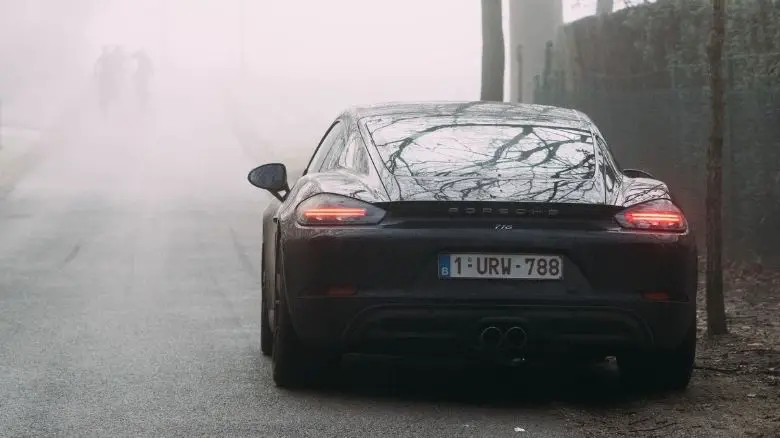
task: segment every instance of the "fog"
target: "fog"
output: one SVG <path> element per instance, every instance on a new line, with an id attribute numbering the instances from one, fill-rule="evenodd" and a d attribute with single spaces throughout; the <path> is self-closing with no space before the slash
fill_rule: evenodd
<path id="1" fill-rule="evenodd" d="M 229 147 L 239 147 L 248 165 L 274 159 L 292 160 L 292 167 L 301 167 L 331 120 L 346 106 L 384 101 L 440 99 L 478 99 L 481 51 L 479 2 L 468 0 L 446 0 L 375 2 L 356 0 L 286 2 L 241 0 L 83 0 L 63 2 L 55 0 L 2 1 L 0 17 L 3 42 L 0 54 L 0 98 L 3 102 L 3 126 L 49 129 L 56 123 L 64 124 L 70 138 L 56 138 L 53 142 L 76 143 L 85 155 L 97 149 L 112 147 L 110 139 L 137 138 L 138 131 L 146 131 L 146 140 L 162 151 L 154 156 L 156 161 L 174 163 L 190 159 L 187 152 L 197 145 L 202 155 L 230 154 Z M 98 91 L 93 70 L 103 47 L 121 46 L 128 57 L 120 96 L 105 118 L 98 110 Z M 155 70 L 150 85 L 150 105 L 144 113 L 138 109 L 131 81 L 133 61 L 130 57 L 139 48 L 148 52 Z M 162 137 L 149 137 L 150 133 L 168 131 L 196 123 L 198 136 L 177 139 L 185 144 L 159 144 Z M 83 163 L 95 163 L 95 156 Z"/>
<path id="2" fill-rule="evenodd" d="M 221 119 L 224 131 L 208 133 L 226 143 L 237 142 L 253 163 L 275 159 L 293 160 L 292 167 L 300 167 L 333 117 L 348 106 L 384 101 L 411 100 L 468 100 L 478 98 L 481 44 L 479 1 L 471 0 L 397 0 L 390 2 L 355 0 L 313 1 L 229 0 L 25 0 L 0 0 L 0 97 L 4 129 L 48 129 L 64 117 L 79 117 L 80 134 L 109 129 L 120 137 L 145 122 L 168 128 L 196 116 Z M 152 105 L 140 120 L 138 112 L 126 111 L 134 104 L 131 80 L 132 60 L 127 63 L 123 93 L 109 122 L 95 115 L 98 95 L 93 69 L 103 47 L 121 46 L 128 56 L 141 48 L 149 54 L 155 71 L 150 85 Z M 595 2 L 579 1 L 566 8 L 567 20 L 589 13 Z M 178 145 L 166 145 L 170 152 L 156 159 L 182 160 Z M 226 148 L 215 145 L 208 153 L 223 154 Z"/>

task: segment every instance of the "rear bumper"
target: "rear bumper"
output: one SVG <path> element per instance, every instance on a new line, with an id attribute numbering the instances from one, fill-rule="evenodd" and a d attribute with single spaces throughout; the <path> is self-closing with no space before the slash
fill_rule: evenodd
<path id="1" fill-rule="evenodd" d="M 331 286 L 351 286 L 372 297 L 396 297 L 457 299 L 503 299 L 509 304 L 517 298 L 556 299 L 604 299 L 608 301 L 646 292 L 668 292 L 677 301 L 695 301 L 697 277 L 697 259 L 695 242 L 691 234 L 666 234 L 636 233 L 607 230 L 554 230 L 520 229 L 504 233 L 481 229 L 396 229 L 365 227 L 359 228 L 322 229 L 295 226 L 283 233 L 280 244 L 287 292 L 292 298 L 324 296 Z M 438 276 L 438 256 L 447 253 L 541 254 L 561 256 L 563 263 L 563 279 L 556 282 L 485 280 L 464 280 L 442 281 Z"/>
<path id="2" fill-rule="evenodd" d="M 293 325 L 304 342 L 349 352 L 406 353 L 462 352 L 472 350 L 482 328 L 490 325 L 521 326 L 528 334 L 528 348 L 541 354 L 556 350 L 582 350 L 612 354 L 624 349 L 649 348 L 672 348 L 681 342 L 695 322 L 697 278 L 696 249 L 692 234 L 635 233 L 612 230 L 567 230 L 519 229 L 503 233 L 490 229 L 414 229 L 364 228 L 318 229 L 294 226 L 282 235 L 282 259 L 286 301 L 290 307 Z M 559 281 L 442 279 L 438 278 L 438 255 L 449 252 L 517 253 L 559 255 L 563 262 L 563 278 Z M 358 292 L 352 296 L 327 296 L 331 287 L 349 286 Z M 642 293 L 664 292 L 672 299 L 664 302 L 644 300 Z"/>
<path id="3" fill-rule="evenodd" d="M 682 303 L 633 301 L 567 304 L 481 303 L 463 303 L 459 304 L 431 301 L 390 300 L 357 298 L 307 298 L 296 299 L 292 304 L 294 327 L 304 342 L 324 348 L 349 352 L 384 354 L 462 354 L 480 350 L 479 335 L 484 328 L 494 326 L 504 330 L 517 325 L 527 332 L 527 353 L 543 355 L 572 352 L 614 354 L 627 350 L 676 347 L 682 341 L 695 320 L 695 303 Z"/>

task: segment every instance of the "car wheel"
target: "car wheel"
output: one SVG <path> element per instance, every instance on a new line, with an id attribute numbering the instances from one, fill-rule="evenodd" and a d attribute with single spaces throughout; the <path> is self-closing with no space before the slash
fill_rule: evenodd
<path id="1" fill-rule="evenodd" d="M 627 355 L 617 358 L 622 380 L 630 389 L 653 389 L 665 391 L 684 391 L 690 383 L 695 363 L 696 339 L 696 327 L 695 324 L 678 347 L 673 349 Z"/>
<path id="2" fill-rule="evenodd" d="M 277 295 L 276 314 L 275 323 L 273 357 L 273 379 L 277 387 L 291 389 L 300 388 L 322 382 L 338 365 L 340 357 L 334 353 L 320 352 L 303 344 L 298 337 L 292 324 L 288 306 L 285 301 L 283 279 L 278 286 L 282 288 Z"/>

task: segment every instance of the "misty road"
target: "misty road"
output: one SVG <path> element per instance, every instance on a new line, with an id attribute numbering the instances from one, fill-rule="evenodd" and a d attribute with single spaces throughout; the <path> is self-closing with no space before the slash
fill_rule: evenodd
<path id="1" fill-rule="evenodd" d="M 260 214 L 268 196 L 246 183 L 246 172 L 256 164 L 236 141 L 220 105 L 192 105 L 188 98 L 172 99 L 156 106 L 154 116 L 141 117 L 128 107 L 104 120 L 88 108 L 72 116 L 67 129 L 47 145 L 42 161 L 0 203 L 0 436 L 36 435 L 293 436 L 578 436 L 566 428 L 560 408 L 539 390 L 519 401 L 500 393 L 505 382 L 486 383 L 467 371 L 401 370 L 368 364 L 346 372 L 333 388 L 303 393 L 277 390 L 270 379 L 270 360 L 260 355 L 260 307 L 259 274 Z M 562 386 L 577 382 L 595 379 L 565 378 Z M 462 389 L 465 381 L 480 387 L 473 391 Z"/>

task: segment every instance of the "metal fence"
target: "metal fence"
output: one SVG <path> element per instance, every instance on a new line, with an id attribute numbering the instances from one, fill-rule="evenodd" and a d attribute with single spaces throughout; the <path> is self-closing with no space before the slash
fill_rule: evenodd
<path id="1" fill-rule="evenodd" d="M 591 116 L 607 137 L 621 166 L 625 168 L 643 168 L 668 183 L 677 196 L 690 219 L 699 242 L 703 244 L 705 217 L 706 150 L 709 140 L 710 119 L 709 90 L 700 88 L 635 91 L 609 91 L 590 89 L 564 90 L 563 81 L 549 79 L 536 88 L 534 102 L 579 109 Z M 726 129 L 724 155 L 724 230 L 726 257 L 734 261 L 760 261 L 774 265 L 780 263 L 780 84 L 765 83 L 731 89 L 726 96 Z"/>

